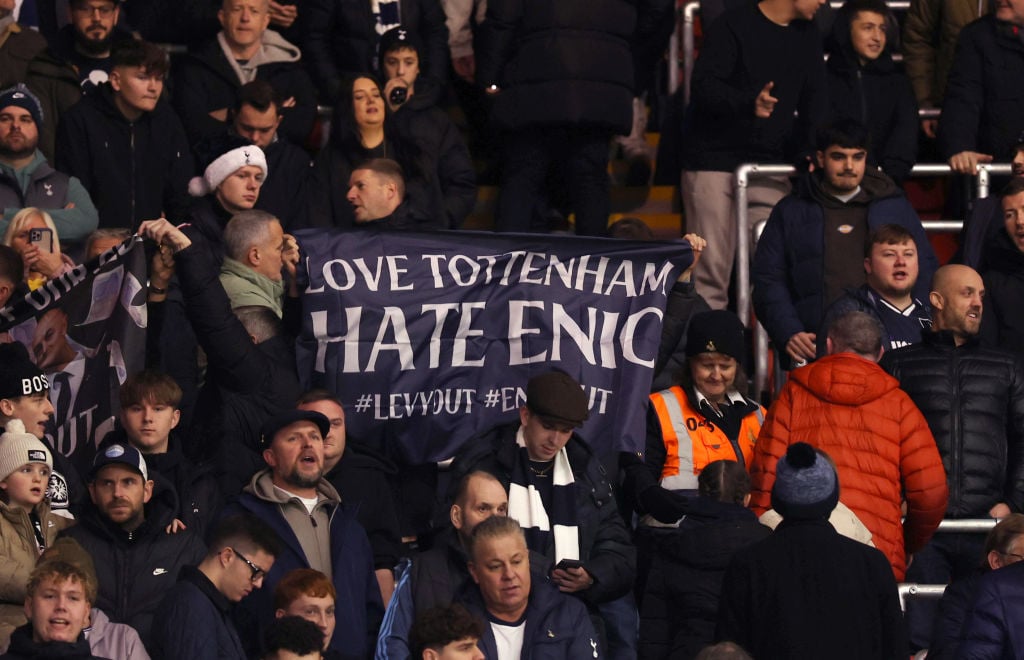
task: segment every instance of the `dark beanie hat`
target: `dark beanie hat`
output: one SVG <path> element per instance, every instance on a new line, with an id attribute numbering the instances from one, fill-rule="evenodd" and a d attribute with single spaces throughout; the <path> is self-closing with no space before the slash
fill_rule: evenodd
<path id="1" fill-rule="evenodd" d="M 19 107 L 29 112 L 38 129 L 42 128 L 44 116 L 41 104 L 38 98 L 23 84 L 19 83 L 13 87 L 0 91 L 0 109 L 14 106 Z"/>
<path id="2" fill-rule="evenodd" d="M 403 48 L 408 48 L 416 51 L 418 55 L 422 52 L 421 45 L 413 32 L 402 26 L 398 26 L 387 31 L 380 37 L 378 53 L 379 53 L 379 69 L 383 71 L 383 57 L 390 52 Z"/>
<path id="3" fill-rule="evenodd" d="M 806 443 L 800 442 L 790 445 L 785 456 L 776 463 L 776 480 L 772 491 L 771 500 L 772 507 L 786 520 L 793 519 L 828 519 L 839 500 L 839 484 L 835 469 L 825 456 Z"/>
<path id="4" fill-rule="evenodd" d="M 18 342 L 0 343 L 0 399 L 13 399 L 23 396 L 36 394 L 49 389 L 49 385 L 47 379 L 43 373 L 31 360 L 25 346 Z"/>
<path id="5" fill-rule="evenodd" d="M 742 363 L 745 355 L 744 327 L 738 317 L 732 312 L 725 310 L 715 310 L 697 314 L 691 318 L 687 331 L 686 354 L 689 358 L 702 353 L 717 352 L 730 356 Z"/>

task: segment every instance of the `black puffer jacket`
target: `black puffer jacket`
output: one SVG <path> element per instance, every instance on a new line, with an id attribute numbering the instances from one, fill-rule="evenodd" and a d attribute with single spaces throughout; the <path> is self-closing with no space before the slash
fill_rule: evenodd
<path id="1" fill-rule="evenodd" d="M 89 503 L 78 518 L 79 523 L 60 534 L 75 539 L 93 557 L 99 585 L 99 592 L 94 606 L 100 608 L 115 622 L 129 624 L 138 632 L 144 644 L 148 644 L 153 614 L 166 593 L 175 583 L 181 566 L 198 564 L 205 555 L 205 545 L 199 536 L 187 529 L 174 534 L 165 533 L 165 529 L 175 517 L 177 498 L 172 487 L 156 474 L 152 498 L 145 506 L 145 522 L 132 532 L 126 532 L 103 515 L 95 506 Z"/>
<path id="2" fill-rule="evenodd" d="M 895 66 L 891 55 L 894 45 L 889 42 L 876 60 L 861 64 L 851 42 L 850 23 L 852 17 L 848 7 L 837 12 L 828 46 L 830 56 L 827 64 L 829 101 L 831 119 L 853 119 L 867 126 L 870 132 L 871 146 L 868 152 L 868 164 L 881 166 L 882 170 L 899 184 L 907 177 L 917 158 L 918 126 L 917 105 L 909 78 Z M 894 28 L 888 34 L 895 34 L 896 21 L 892 19 L 888 23 Z"/>
<path id="3" fill-rule="evenodd" d="M 172 431 L 167 452 L 146 455 L 145 460 L 151 473 L 157 473 L 172 485 L 176 493 L 178 506 L 175 516 L 201 538 L 206 538 L 213 522 L 218 519 L 220 508 L 223 503 L 218 482 L 209 464 L 196 464 L 186 458 L 180 448 L 180 440 L 176 432 Z M 105 448 L 114 443 L 130 443 L 123 428 L 119 427 L 106 434 L 99 448 Z"/>
<path id="4" fill-rule="evenodd" d="M 885 353 L 880 364 L 898 380 L 925 417 L 938 446 L 949 484 L 947 518 L 985 518 L 993 505 L 1005 501 L 1015 513 L 1024 511 L 1024 366 L 1014 355 L 1000 350 L 985 348 L 975 338 L 957 348 L 951 333 L 924 331 L 921 343 Z"/>
<path id="5" fill-rule="evenodd" d="M 203 448 L 204 458 L 212 460 L 223 473 L 221 478 L 222 492 L 228 496 L 237 494 L 253 474 L 264 466 L 259 449 L 259 430 L 264 421 L 280 411 L 292 408 L 301 392 L 295 367 L 294 339 L 281 333 L 255 344 L 244 327 L 231 310 L 230 302 L 219 281 L 215 255 L 200 242 L 176 253 L 175 257 L 187 314 L 199 343 L 208 356 L 207 379 L 199 398 L 191 438 Z"/>
<path id="6" fill-rule="evenodd" d="M 551 3 L 540 0 L 490 0 L 478 39 L 482 42 L 477 51 L 477 82 L 486 86 L 495 84 L 503 90 L 494 99 L 494 120 L 500 128 L 514 130 L 533 125 L 580 125 L 627 133 L 632 122 L 633 70 L 630 42 L 637 20 L 633 3 L 625 0 L 594 2 L 587 0 L 569 0 Z"/>

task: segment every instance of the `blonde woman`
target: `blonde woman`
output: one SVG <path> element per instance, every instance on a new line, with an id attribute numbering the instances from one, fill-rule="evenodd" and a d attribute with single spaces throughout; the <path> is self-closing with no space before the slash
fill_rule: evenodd
<path id="1" fill-rule="evenodd" d="M 48 280 L 70 271 L 75 265 L 73 261 L 61 252 L 59 237 L 53 219 L 46 211 L 33 207 L 27 207 L 18 212 L 11 221 L 3 238 L 3 243 L 13 248 L 21 254 L 25 267 L 25 278 L 30 290 L 35 290 Z"/>

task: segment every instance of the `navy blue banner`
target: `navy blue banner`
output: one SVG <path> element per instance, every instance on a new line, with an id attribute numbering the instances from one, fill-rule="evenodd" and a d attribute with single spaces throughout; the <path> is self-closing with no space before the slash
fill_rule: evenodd
<path id="1" fill-rule="evenodd" d="M 580 381 L 590 403 L 591 417 L 579 432 L 599 452 L 643 449 L 647 400 L 668 292 L 692 259 L 688 243 L 634 242 L 561 236 L 456 232 L 430 233 L 326 232 L 310 230 L 295 232 L 303 251 L 300 276 L 303 287 L 304 323 L 297 347 L 298 370 L 304 386 L 322 386 L 338 393 L 345 402 L 347 431 L 355 438 L 384 438 L 412 464 L 447 459 L 469 438 L 494 425 L 517 419 L 529 377 L 556 367 Z"/>
<path id="2" fill-rule="evenodd" d="M 55 413 L 46 429 L 46 442 L 56 451 L 68 457 L 83 475 L 88 470 L 98 444 L 113 427 L 118 411 L 118 389 L 129 374 L 144 368 L 147 318 L 146 297 L 146 258 L 141 239 L 133 238 L 49 281 L 23 298 L 11 299 L 0 311 L 0 332 L 6 333 L 5 340 L 21 341 L 27 348 L 31 358 L 47 377 Z"/>

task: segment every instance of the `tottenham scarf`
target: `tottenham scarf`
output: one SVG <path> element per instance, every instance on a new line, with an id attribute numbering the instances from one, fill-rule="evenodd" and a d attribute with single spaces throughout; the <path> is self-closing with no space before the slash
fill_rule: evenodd
<path id="1" fill-rule="evenodd" d="M 549 545 L 553 536 L 556 563 L 563 559 L 580 559 L 574 478 L 565 447 L 555 457 L 550 470 L 532 470 L 521 426 L 516 434 L 516 441 L 519 448 L 509 487 L 509 502 L 508 515 L 518 521 L 524 530 L 528 548 L 549 556 Z"/>

